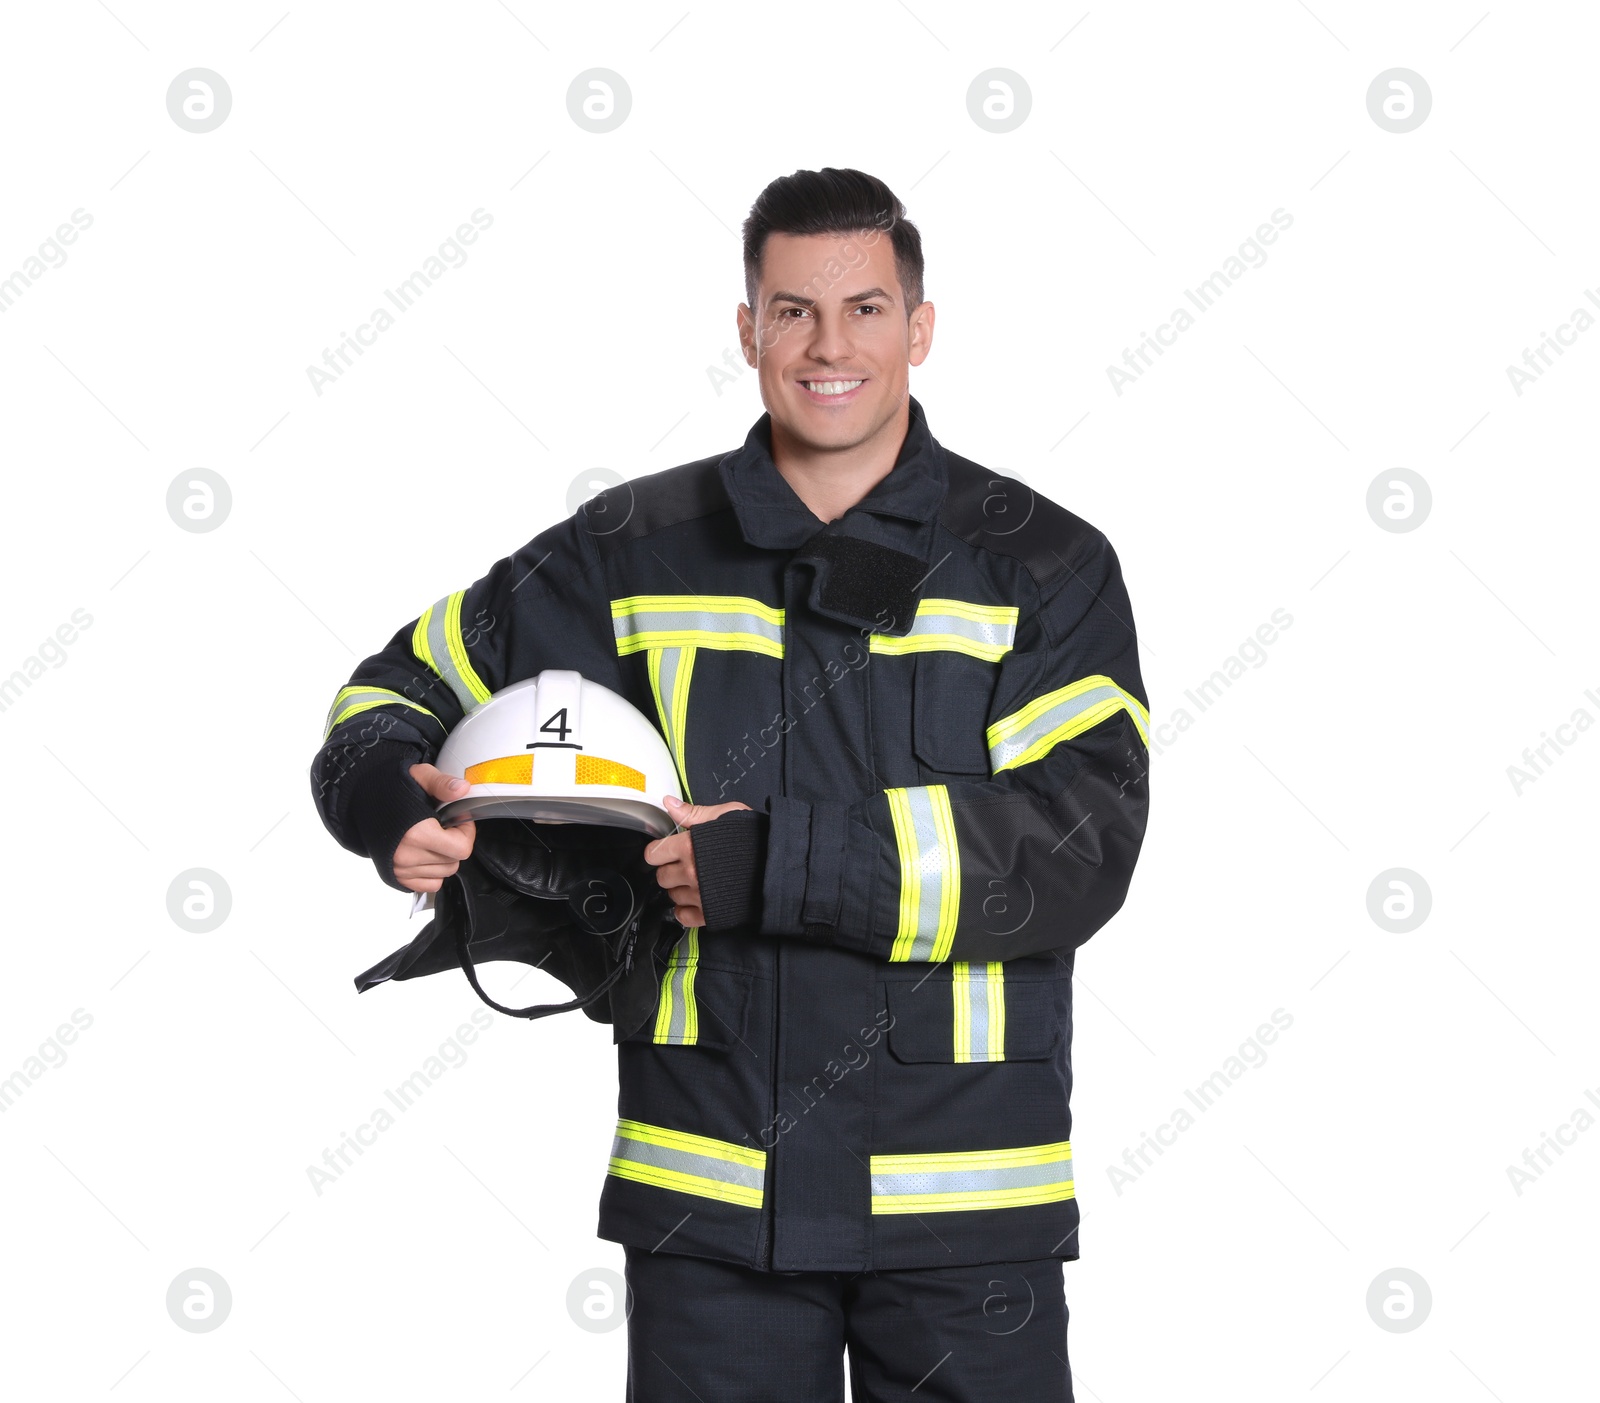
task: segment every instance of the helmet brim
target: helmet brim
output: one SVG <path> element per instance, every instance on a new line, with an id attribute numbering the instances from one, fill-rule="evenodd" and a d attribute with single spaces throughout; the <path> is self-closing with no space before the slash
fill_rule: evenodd
<path id="1" fill-rule="evenodd" d="M 449 827 L 465 822 L 498 818 L 512 818 L 541 823 L 574 823 L 633 830 L 657 839 L 670 834 L 677 827 L 666 811 L 645 801 L 619 798 L 587 797 L 581 800 L 568 798 L 531 795 L 523 790 L 519 793 L 475 793 L 447 803 L 438 810 L 437 817 L 442 826 Z"/>

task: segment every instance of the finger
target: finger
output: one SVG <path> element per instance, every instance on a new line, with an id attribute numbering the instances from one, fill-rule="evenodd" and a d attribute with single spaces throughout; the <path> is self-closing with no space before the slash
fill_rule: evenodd
<path id="1" fill-rule="evenodd" d="M 705 922 L 703 912 L 698 906 L 682 905 L 675 908 L 675 915 L 681 925 L 687 928 L 694 927 L 703 927 Z"/>
<path id="2" fill-rule="evenodd" d="M 655 866 L 676 861 L 682 861 L 692 848 L 689 838 L 682 834 L 674 834 L 654 841 L 645 848 L 644 853 L 646 861 Z"/>
<path id="3" fill-rule="evenodd" d="M 461 860 L 471 855 L 474 845 L 473 836 L 451 830 L 443 830 L 440 836 L 440 841 L 434 850 L 453 859 Z"/>
<path id="4" fill-rule="evenodd" d="M 395 860 L 397 870 L 403 867 L 407 870 L 427 869 L 434 870 L 455 870 L 463 859 L 454 854 L 437 852 L 424 848 L 409 850 Z"/>
<path id="5" fill-rule="evenodd" d="M 412 891 L 420 893 L 438 892 L 442 886 L 442 879 L 418 879 L 400 878 L 397 873 L 397 879 L 401 880 L 403 886 Z"/>
<path id="6" fill-rule="evenodd" d="M 667 890 L 686 889 L 693 892 L 699 891 L 697 877 L 693 870 L 680 863 L 674 863 L 657 869 L 656 876 L 658 885 Z"/>
<path id="7" fill-rule="evenodd" d="M 419 763 L 410 767 L 411 776 L 427 794 L 437 802 L 441 802 L 462 797 L 468 790 L 467 782 L 461 777 L 447 775 L 431 764 Z"/>
<path id="8" fill-rule="evenodd" d="M 432 856 L 433 860 L 451 860 L 458 861 L 470 856 L 473 846 L 473 835 L 460 830 L 443 828 L 435 822 L 431 828 L 426 828 L 413 840 L 419 848 Z"/>
<path id="9" fill-rule="evenodd" d="M 459 868 L 459 862 L 435 862 L 424 860 L 413 860 L 396 864 L 395 869 L 396 875 L 402 877 L 416 877 L 443 878 L 454 874 Z"/>

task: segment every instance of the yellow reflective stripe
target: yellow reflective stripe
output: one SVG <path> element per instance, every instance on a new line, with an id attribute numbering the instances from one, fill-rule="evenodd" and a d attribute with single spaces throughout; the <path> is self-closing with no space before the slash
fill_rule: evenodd
<path id="1" fill-rule="evenodd" d="M 953 1060 L 958 1063 L 970 1061 L 970 1012 L 966 1003 L 970 995 L 970 964 L 966 962 L 953 962 L 952 969 L 953 1055 Z"/>
<path id="2" fill-rule="evenodd" d="M 694 991 L 694 983 L 699 957 L 699 927 L 688 929 L 672 951 L 663 977 L 652 1042 L 694 1046 L 698 1041 L 698 1006 Z"/>
<path id="3" fill-rule="evenodd" d="M 953 1060 L 958 1063 L 1004 1060 L 1005 1015 L 1004 968 L 1002 961 L 990 961 L 975 967 L 969 961 L 952 962 Z"/>
<path id="4" fill-rule="evenodd" d="M 927 789 L 938 836 L 941 872 L 941 899 L 932 952 L 928 958 L 935 963 L 948 959 L 953 944 L 959 910 L 960 874 L 959 852 L 948 791 L 944 785 Z"/>
<path id="5" fill-rule="evenodd" d="M 871 1172 L 890 1174 L 963 1172 L 978 1170 L 998 1170 L 1031 1166 L 1051 1165 L 1071 1156 L 1070 1141 L 992 1150 L 881 1155 L 871 1155 Z"/>
<path id="6" fill-rule="evenodd" d="M 413 630 L 412 649 L 415 655 L 450 687 L 465 713 L 488 699 L 491 693 L 472 666 L 461 628 L 461 609 L 465 590 L 446 596 L 423 611 Z"/>
<path id="7" fill-rule="evenodd" d="M 778 658 L 783 656 L 782 632 L 785 611 L 749 597 L 725 595 L 636 595 L 610 601 L 618 656 L 656 648 L 707 647 L 723 650 L 750 651 Z"/>
<path id="8" fill-rule="evenodd" d="M 1043 695 L 988 728 L 986 734 L 991 760 L 991 774 L 1045 757 L 1057 745 L 1084 732 L 1121 711 L 1129 713 L 1143 741 L 1148 746 L 1149 714 L 1139 700 L 1105 675 L 1092 675 Z"/>
<path id="9" fill-rule="evenodd" d="M 359 685 L 350 685 L 340 689 L 328 713 L 323 739 L 327 738 L 337 726 L 353 716 L 374 708 L 387 705 L 402 705 L 420 713 L 443 727 L 444 723 L 428 709 L 389 689 Z"/>
<path id="10" fill-rule="evenodd" d="M 874 634 L 869 637 L 869 652 L 878 654 L 898 656 L 926 652 L 944 651 L 961 653 L 988 662 L 999 662 L 1011 649 L 1010 645 L 984 643 L 957 634 L 927 632 L 896 637 Z"/>
<path id="11" fill-rule="evenodd" d="M 920 855 L 905 789 L 887 789 L 885 793 L 894 829 L 901 873 L 897 934 L 890 953 L 891 962 L 910 960 L 910 950 L 917 931 L 917 913 L 920 903 Z"/>
<path id="12" fill-rule="evenodd" d="M 623 1179 L 757 1209 L 762 1206 L 766 1154 L 724 1141 L 629 1120 L 619 1120 L 607 1172 Z"/>
<path id="13" fill-rule="evenodd" d="M 997 961 L 988 963 L 988 976 L 985 982 L 988 1002 L 988 1060 L 1004 1060 L 1005 1034 L 1005 993 L 1003 964 Z"/>
<path id="14" fill-rule="evenodd" d="M 489 699 L 491 693 L 473 668 L 469 658 L 461 627 L 461 610 L 465 591 L 458 591 L 449 596 L 446 621 L 446 633 L 450 654 L 457 670 L 476 701 L 481 704 Z"/>
<path id="15" fill-rule="evenodd" d="M 610 601 L 613 618 L 646 612 L 666 612 L 683 610 L 743 613 L 752 614 L 768 623 L 781 626 L 784 622 L 784 610 L 746 596 L 692 595 L 636 595 Z"/>
<path id="16" fill-rule="evenodd" d="M 428 634 L 435 606 L 431 605 L 420 614 L 413 631 L 412 646 L 414 654 L 436 674 L 442 675 L 438 663 L 434 660 L 428 641 Z"/>
<path id="17" fill-rule="evenodd" d="M 920 601 L 911 629 L 904 635 L 871 634 L 869 638 L 869 652 L 890 655 L 902 655 L 930 651 L 954 651 L 995 663 L 1012 650 L 1018 613 L 1017 606 L 987 606 L 954 599 L 926 598 Z"/>
<path id="18" fill-rule="evenodd" d="M 740 1206 L 760 1209 L 763 1202 L 762 1190 L 723 1183 L 705 1176 L 634 1161 L 623 1157 L 613 1157 L 608 1163 L 608 1172 L 617 1177 L 676 1191 L 711 1198 Z"/>
<path id="19" fill-rule="evenodd" d="M 872 1213 L 888 1214 L 1008 1208 L 1041 1204 L 1075 1197 L 1075 1185 L 1070 1179 L 1041 1189 L 1029 1186 L 997 1190 L 957 1191 L 917 1195 L 901 1194 L 873 1196 Z"/>
<path id="20" fill-rule="evenodd" d="M 756 1169 L 765 1169 L 767 1156 L 765 1152 L 714 1138 L 627 1119 L 619 1119 L 617 1133 L 629 1139 L 696 1154 Z"/>
<path id="21" fill-rule="evenodd" d="M 1075 1196 L 1070 1141 L 992 1151 L 870 1156 L 873 1214 L 968 1210 L 1024 1206 L 1064 1200 Z"/>
<path id="22" fill-rule="evenodd" d="M 959 851 L 947 786 L 940 785 L 912 788 L 892 788 L 884 791 L 894 829 L 901 874 L 897 931 L 889 957 L 891 961 L 942 961 L 950 955 L 959 914 L 960 872 Z"/>
<path id="23" fill-rule="evenodd" d="M 696 653 L 692 646 L 649 650 L 647 658 L 648 676 L 663 734 L 678 771 L 683 796 L 687 802 L 693 802 L 687 775 L 685 738 L 691 680 Z"/>
<path id="24" fill-rule="evenodd" d="M 1004 626 L 1014 626 L 1019 616 L 1018 606 L 984 605 L 956 599 L 928 597 L 920 600 L 918 614 L 947 614 L 975 621 Z"/>
<path id="25" fill-rule="evenodd" d="M 627 634 L 616 639 L 619 657 L 649 649 L 676 647 L 706 647 L 726 651 L 749 651 L 777 658 L 784 656 L 782 644 L 755 634 L 726 631 L 696 630 L 648 630 Z"/>

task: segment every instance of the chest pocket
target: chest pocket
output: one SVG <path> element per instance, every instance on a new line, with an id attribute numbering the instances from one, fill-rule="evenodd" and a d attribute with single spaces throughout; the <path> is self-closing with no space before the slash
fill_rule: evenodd
<path id="1" fill-rule="evenodd" d="M 1040 1060 L 1052 1055 L 1060 1039 L 1062 1021 L 1055 1007 L 1055 980 L 1007 980 L 1002 963 L 952 963 L 950 979 L 929 978 L 920 983 L 890 982 L 886 990 L 891 1021 L 887 1035 L 891 1052 L 900 1062 L 914 1063 Z"/>
<path id="2" fill-rule="evenodd" d="M 989 776 L 990 760 L 986 737 L 987 717 L 996 682 L 997 664 L 954 652 L 926 651 L 916 655 L 913 682 L 913 751 L 920 762 L 937 772 Z"/>
<path id="3" fill-rule="evenodd" d="M 960 599 L 931 597 L 920 600 L 910 629 L 903 636 L 872 635 L 870 646 L 873 652 L 914 658 L 912 682 L 912 748 L 920 763 L 940 773 L 988 775 L 991 769 L 985 731 L 1001 658 L 1013 648 L 1019 609 L 1009 605 L 980 604 Z"/>

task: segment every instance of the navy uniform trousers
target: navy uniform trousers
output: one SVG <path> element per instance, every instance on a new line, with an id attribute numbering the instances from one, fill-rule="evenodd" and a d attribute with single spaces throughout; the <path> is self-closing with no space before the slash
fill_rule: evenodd
<path id="1" fill-rule="evenodd" d="M 848 1349 L 852 1403 L 1011 1403 L 1072 1403 L 1062 1262 L 1058 1258 L 954 1267 L 852 1272 L 770 1272 L 715 1260 L 627 1247 L 629 1403 L 844 1403 L 844 1355 Z"/>

